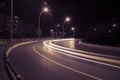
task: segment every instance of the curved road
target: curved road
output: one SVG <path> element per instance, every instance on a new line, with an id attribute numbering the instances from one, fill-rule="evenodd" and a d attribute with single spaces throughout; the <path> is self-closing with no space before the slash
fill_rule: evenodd
<path id="1" fill-rule="evenodd" d="M 62 54 L 62 53 L 66 53 L 68 52 L 64 52 L 57 50 L 53 49 L 49 44 L 47 48 L 43 43 L 44 42 L 35 42 L 37 43 L 32 43 L 24 45 L 19 46 L 14 49 L 9 53 L 9 57 L 10 61 L 13 65 L 16 71 L 22 76 L 23 80 L 120 80 L 120 75 L 119 77 L 120 71 L 119 65 L 119 60 L 117 60 L 118 62 L 118 68 L 110 66 L 99 64 L 89 61 L 81 59 L 79 59 Z M 46 42 L 47 45 L 50 42 Z M 110 63 L 112 62 L 107 62 Z"/>

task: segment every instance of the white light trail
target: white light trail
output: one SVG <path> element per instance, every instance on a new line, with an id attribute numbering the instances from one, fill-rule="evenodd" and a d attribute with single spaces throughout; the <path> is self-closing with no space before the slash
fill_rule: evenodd
<path id="1" fill-rule="evenodd" d="M 60 41 L 58 40 L 53 40 L 51 41 L 46 41 L 42 43 L 47 47 L 51 48 L 55 50 L 59 53 L 69 56 L 79 59 L 81 59 L 87 61 L 94 62 L 95 63 L 104 65 L 113 67 L 118 68 L 120 68 L 120 66 L 112 65 L 114 64 L 108 64 L 111 63 L 115 63 L 120 64 L 120 61 L 119 60 L 115 60 L 108 58 L 101 57 L 84 54 L 81 54 L 77 52 L 72 51 L 71 49 L 59 46 L 52 43 L 52 41 Z M 71 40 L 69 39 L 61 39 L 64 40 Z M 110 63 L 105 63 L 108 62 Z M 64 53 L 63 54 L 63 52 L 64 52 Z M 93 59 L 94 59 L 94 60 L 93 61 Z M 98 61 L 95 61 L 96 60 Z M 104 61 L 106 62 L 103 62 Z"/>

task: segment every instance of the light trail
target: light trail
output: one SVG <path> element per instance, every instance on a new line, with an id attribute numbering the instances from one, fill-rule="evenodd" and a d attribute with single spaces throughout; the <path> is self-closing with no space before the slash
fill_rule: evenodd
<path id="1" fill-rule="evenodd" d="M 120 57 L 112 56 L 110 55 L 98 54 L 91 52 L 81 50 L 73 49 L 65 47 L 64 47 L 57 45 L 53 44 L 53 42 L 55 42 L 59 41 L 57 42 L 62 41 L 73 40 L 75 39 L 72 38 L 68 39 L 64 39 L 52 40 L 48 42 L 53 46 L 60 48 L 66 49 L 67 50 L 71 50 L 71 51 L 83 53 L 90 54 L 98 56 L 108 57 L 115 58 L 120 58 Z"/>
<path id="2" fill-rule="evenodd" d="M 84 54 L 76 53 L 78 52 L 73 52 L 71 51 L 76 51 L 69 48 L 67 48 L 53 44 L 52 41 L 49 41 L 49 45 L 51 45 L 51 46 L 59 48 L 59 50 L 64 51 L 62 52 L 67 52 L 71 54 L 73 54 L 77 56 L 81 56 L 84 57 L 98 60 L 103 61 L 114 63 L 120 64 L 120 61 L 107 58 L 100 57 L 94 56 Z M 65 51 L 65 49 L 66 49 L 66 50 Z M 85 52 L 84 51 L 84 53 L 85 53 Z"/>
<path id="3" fill-rule="evenodd" d="M 52 48 L 52 49 L 57 50 L 57 52 L 61 53 L 60 53 L 68 56 L 70 56 L 78 59 L 85 60 L 85 61 L 93 62 L 98 64 L 106 65 L 106 66 L 114 67 L 114 68 L 120 68 L 120 66 L 114 65 L 108 63 L 100 62 L 100 61 L 90 60 L 94 58 L 94 59 L 101 60 L 101 59 L 105 59 L 101 61 L 109 61 L 109 62 L 112 61 L 113 62 L 119 63 L 119 61 L 116 60 L 112 60 L 112 59 L 106 59 L 106 58 L 102 58 L 102 57 L 96 57 L 97 56 L 85 55 L 85 54 L 80 54 L 80 53 L 72 52 L 72 51 L 66 50 L 64 48 L 61 49 L 61 48 L 55 47 L 51 45 L 51 41 L 50 42 L 49 41 L 46 41 L 42 43 L 45 45 L 46 47 Z M 91 58 L 91 59 L 87 59 L 87 58 Z M 82 56 L 81 58 L 80 56 Z M 82 57 L 84 57 L 83 59 Z M 86 59 L 85 57 L 87 57 Z M 63 53 L 63 52 L 65 52 Z M 98 58 L 100 58 L 98 59 Z M 109 61 L 109 60 L 111 60 Z"/>

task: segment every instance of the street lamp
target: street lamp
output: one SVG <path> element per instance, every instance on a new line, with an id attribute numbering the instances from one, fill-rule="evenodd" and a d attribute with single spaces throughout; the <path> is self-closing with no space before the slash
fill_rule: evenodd
<path id="1" fill-rule="evenodd" d="M 53 33 L 53 29 L 50 29 L 50 32 Z"/>
<path id="2" fill-rule="evenodd" d="M 75 36 L 75 28 L 73 26 L 71 29 L 73 32 L 73 39 Z"/>
<path id="3" fill-rule="evenodd" d="M 65 32 L 64 28 L 65 22 L 69 22 L 70 21 L 70 17 L 66 17 L 63 23 L 63 38 L 65 36 Z"/>
<path id="4" fill-rule="evenodd" d="M 40 18 L 41 16 L 45 11 L 46 13 L 50 10 L 46 7 L 45 6 L 39 15 L 38 18 L 38 39 L 40 37 L 41 33 L 40 22 Z"/>
<path id="5" fill-rule="evenodd" d="M 66 17 L 65 21 L 68 22 L 70 21 L 70 17 Z"/>
<path id="6" fill-rule="evenodd" d="M 56 29 L 55 36 L 58 37 L 59 37 L 60 30 L 59 32 L 60 23 L 59 25 L 58 23 L 55 27 Z"/>

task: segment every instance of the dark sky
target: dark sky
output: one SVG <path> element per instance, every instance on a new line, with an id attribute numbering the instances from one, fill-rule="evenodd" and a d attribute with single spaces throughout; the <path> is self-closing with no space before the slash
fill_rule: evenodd
<path id="1" fill-rule="evenodd" d="M 107 24 L 113 19 L 111 18 L 115 18 L 119 20 L 120 15 L 119 8 L 119 3 L 114 0 L 44 0 L 46 1 L 48 6 L 50 10 L 51 11 L 47 14 L 43 14 L 41 18 L 43 23 L 50 24 L 48 25 L 52 26 L 59 23 L 60 24 L 62 24 L 66 16 L 70 16 L 71 18 L 71 22 L 69 23 L 71 26 L 74 25 L 78 27 L 80 26 L 81 27 L 79 28 L 84 30 L 80 30 L 84 32 L 88 27 L 88 25 L 99 24 Z M 38 22 L 38 15 L 41 11 L 41 10 L 44 5 L 44 1 L 42 0 L 14 0 L 14 15 L 17 15 L 18 17 L 26 22 L 32 23 L 37 26 Z M 10 13 L 10 0 L 1 0 L 2 2 L 6 2 L 6 6 L 2 9 L 5 9 L 2 11 L 8 14 Z"/>

